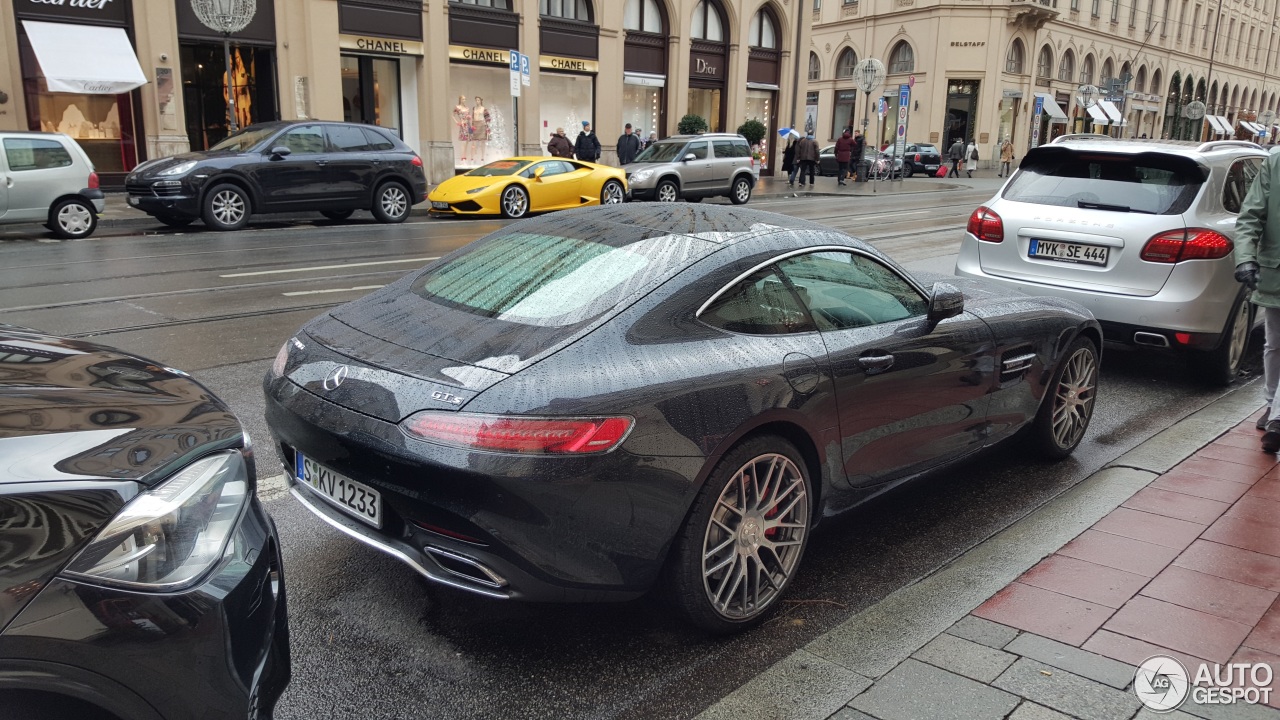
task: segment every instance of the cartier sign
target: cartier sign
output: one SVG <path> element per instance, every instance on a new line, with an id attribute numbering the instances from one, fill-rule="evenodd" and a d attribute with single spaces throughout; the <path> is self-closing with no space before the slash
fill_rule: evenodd
<path id="1" fill-rule="evenodd" d="M 119 0 L 14 0 L 15 11 L 20 17 L 48 19 L 52 18 L 73 19 L 92 19 L 96 21 L 112 21 L 125 25 L 128 21 L 127 12 L 127 4 Z"/>

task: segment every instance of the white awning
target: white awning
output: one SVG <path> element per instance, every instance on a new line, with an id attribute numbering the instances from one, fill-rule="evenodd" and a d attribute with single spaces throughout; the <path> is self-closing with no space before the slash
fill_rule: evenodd
<path id="1" fill-rule="evenodd" d="M 23 20 L 22 22 L 50 91 L 83 94 L 118 94 L 130 91 L 147 83 L 132 46 L 124 30 L 120 28 L 89 26 L 64 23 L 52 23 Z"/>
<path id="2" fill-rule="evenodd" d="M 1097 103 L 1094 103 L 1087 106 L 1086 110 L 1093 120 L 1094 124 L 1105 125 L 1110 125 L 1110 120 L 1106 113 L 1101 109 Z"/>
<path id="3" fill-rule="evenodd" d="M 1241 124 L 1247 127 L 1251 133 L 1256 134 L 1254 135 L 1265 133 L 1265 128 L 1261 125 L 1253 122 L 1245 121 L 1241 121 Z"/>
<path id="4" fill-rule="evenodd" d="M 1105 100 L 1099 100 L 1097 103 L 1110 120 L 1114 123 L 1123 126 L 1123 119 L 1119 110 L 1111 101 Z"/>
<path id="5" fill-rule="evenodd" d="M 1068 117 L 1056 101 L 1053 96 L 1047 93 L 1035 93 L 1035 96 L 1043 99 L 1042 111 L 1050 116 L 1050 123 L 1067 123 Z"/>
<path id="6" fill-rule="evenodd" d="M 1225 119 L 1215 115 L 1205 115 L 1210 124 L 1212 133 L 1216 135 L 1225 134 L 1231 134 L 1230 126 Z"/>

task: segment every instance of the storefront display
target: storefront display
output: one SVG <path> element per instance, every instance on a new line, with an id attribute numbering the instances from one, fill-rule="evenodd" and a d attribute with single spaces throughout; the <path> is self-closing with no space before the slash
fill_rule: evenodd
<path id="1" fill-rule="evenodd" d="M 858 94 L 857 90 L 836 90 L 831 133 L 831 139 L 836 139 L 847 129 L 857 129 L 862 127 L 860 118 L 856 117 L 856 103 Z"/>
<path id="2" fill-rule="evenodd" d="M 647 139 L 649 132 L 657 132 L 660 136 L 664 134 L 661 124 L 663 109 L 665 80 L 661 78 L 646 78 L 627 73 L 624 77 L 623 96 L 623 123 L 631 123 L 636 133 Z"/>
<path id="3" fill-rule="evenodd" d="M 452 119 L 455 168 L 471 169 L 495 160 L 516 155 L 511 121 L 512 105 L 510 96 L 509 73 L 507 68 L 455 64 L 450 67 L 450 96 L 455 101 L 447 106 Z"/>
<path id="4" fill-rule="evenodd" d="M 224 139 L 228 135 L 226 74 L 224 53 L 221 44 L 205 43 L 185 43 L 180 46 L 179 63 L 181 71 L 187 134 L 191 150 L 205 150 Z M 237 126 L 242 128 L 254 123 L 279 119 L 275 81 L 274 52 L 271 48 L 233 45 L 231 49 L 233 92 Z"/>
<path id="5" fill-rule="evenodd" d="M 746 118 L 758 120 L 766 126 L 766 132 L 763 139 L 758 147 L 753 147 L 753 152 L 757 153 L 761 171 L 770 169 L 769 157 L 770 139 L 774 137 L 776 128 L 774 122 L 773 111 L 775 106 L 776 91 L 770 90 L 748 89 L 746 96 Z"/>
<path id="6" fill-rule="evenodd" d="M 343 120 L 380 126 L 402 135 L 400 72 L 400 60 L 388 58 L 342 54 L 341 59 Z"/>
<path id="7" fill-rule="evenodd" d="M 563 127 L 567 138 L 572 144 L 583 129 L 582 121 L 594 122 L 594 76 L 555 74 L 544 71 L 539 75 L 541 104 L 538 141 L 544 146 L 557 127 Z M 616 135 L 603 128 L 595 128 L 603 144 L 610 144 Z"/>
<path id="8" fill-rule="evenodd" d="M 707 121 L 709 132 L 722 132 L 721 120 L 722 114 L 722 89 L 698 88 L 690 87 L 689 92 L 688 113 L 700 116 Z"/>

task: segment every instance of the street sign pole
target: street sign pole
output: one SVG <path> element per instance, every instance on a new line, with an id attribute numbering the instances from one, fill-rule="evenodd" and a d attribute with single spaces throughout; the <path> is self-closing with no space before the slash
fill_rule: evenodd
<path id="1" fill-rule="evenodd" d="M 893 159 L 890 168 L 890 179 L 898 158 L 902 158 L 905 171 L 905 149 L 906 145 L 905 141 L 909 114 L 910 93 L 911 89 L 910 84 L 900 84 L 899 89 L 899 104 L 898 123 L 895 140 Z"/>
<path id="2" fill-rule="evenodd" d="M 509 50 L 510 89 L 513 105 L 512 122 L 514 150 L 513 155 L 520 155 L 518 110 L 522 84 L 521 79 L 522 55 L 518 50 Z"/>

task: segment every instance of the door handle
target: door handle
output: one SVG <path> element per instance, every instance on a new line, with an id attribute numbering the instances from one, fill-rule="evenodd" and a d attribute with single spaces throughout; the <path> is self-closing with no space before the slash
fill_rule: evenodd
<path id="1" fill-rule="evenodd" d="M 328 164 L 328 160 L 317 160 L 315 161 L 318 166 L 324 166 Z"/>
<path id="2" fill-rule="evenodd" d="M 869 354 L 860 356 L 858 360 L 861 367 L 870 374 L 874 374 L 888 370 L 893 364 L 895 359 L 893 355 L 889 354 L 881 355 L 872 355 Z"/>

